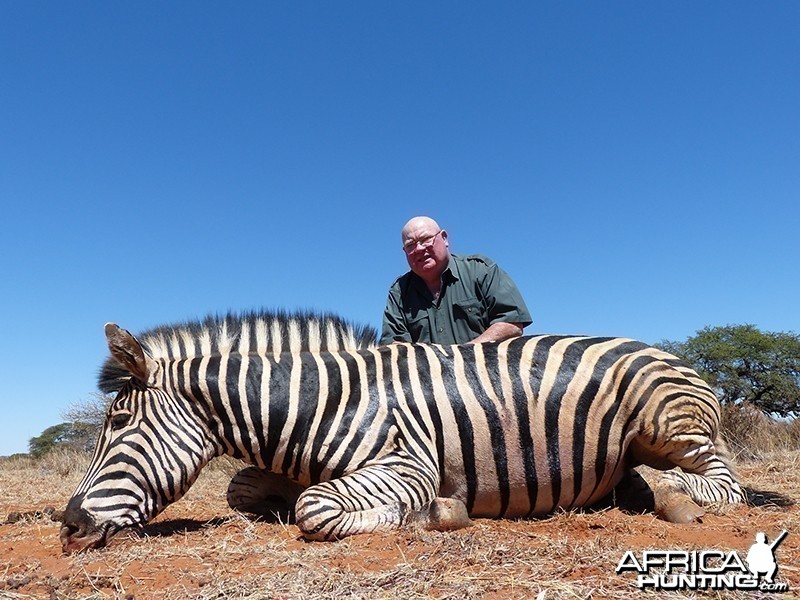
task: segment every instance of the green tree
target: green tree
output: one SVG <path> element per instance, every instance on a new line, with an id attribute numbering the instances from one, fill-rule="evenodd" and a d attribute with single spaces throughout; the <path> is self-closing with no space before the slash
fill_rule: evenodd
<path id="1" fill-rule="evenodd" d="M 29 453 L 32 457 L 37 458 L 41 457 L 51 451 L 58 445 L 68 441 L 70 436 L 71 428 L 71 423 L 63 423 L 51 426 L 47 428 L 38 436 L 31 438 L 28 443 Z"/>
<path id="2" fill-rule="evenodd" d="M 800 336 L 792 332 L 762 332 L 753 325 L 729 325 L 721 327 L 706 327 L 684 342 L 662 341 L 659 347 L 681 358 L 696 370 L 700 376 L 714 388 L 723 404 L 733 405 L 747 402 L 767 413 L 776 413 L 782 416 L 795 416 L 800 410 Z"/>
<path id="3" fill-rule="evenodd" d="M 43 456 L 55 448 L 69 449 L 85 452 L 91 452 L 94 448 L 97 439 L 105 421 L 109 405 L 114 397 L 101 394 L 92 394 L 88 398 L 71 404 L 61 415 L 65 422 L 47 428 L 38 436 L 29 439 L 29 455 L 35 458 Z"/>
<path id="4" fill-rule="evenodd" d="M 74 450 L 84 452 L 89 452 L 93 449 L 98 432 L 97 426 L 91 423 L 76 421 L 74 422 L 65 422 L 48 427 L 38 436 L 31 438 L 28 443 L 29 453 L 33 458 L 39 458 L 57 448 Z"/>

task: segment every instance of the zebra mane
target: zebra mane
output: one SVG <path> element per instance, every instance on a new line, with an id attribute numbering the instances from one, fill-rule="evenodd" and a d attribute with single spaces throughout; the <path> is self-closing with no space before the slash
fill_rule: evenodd
<path id="1" fill-rule="evenodd" d="M 332 313 L 303 310 L 294 312 L 261 310 L 221 315 L 210 315 L 201 320 L 159 326 L 138 334 L 137 338 L 146 352 L 155 359 L 175 360 L 234 352 L 254 352 L 277 355 L 283 352 L 332 351 L 372 347 L 376 345 L 377 332 L 373 327 L 352 323 Z M 121 365 L 112 357 L 108 357 L 100 369 L 97 386 L 104 394 L 118 391 L 131 376 L 130 372 Z"/>

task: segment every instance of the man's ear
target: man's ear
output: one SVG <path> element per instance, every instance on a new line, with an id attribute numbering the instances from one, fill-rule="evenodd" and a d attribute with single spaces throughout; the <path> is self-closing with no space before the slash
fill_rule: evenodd
<path id="1" fill-rule="evenodd" d="M 105 330 L 109 349 L 113 357 L 137 379 L 146 384 L 150 376 L 155 372 L 157 364 L 144 350 L 141 345 L 132 334 L 113 323 L 106 323 Z"/>
<path id="2" fill-rule="evenodd" d="M 441 236 L 445 246 L 449 248 L 449 242 L 447 238 L 448 235 L 445 229 L 441 231 Z"/>

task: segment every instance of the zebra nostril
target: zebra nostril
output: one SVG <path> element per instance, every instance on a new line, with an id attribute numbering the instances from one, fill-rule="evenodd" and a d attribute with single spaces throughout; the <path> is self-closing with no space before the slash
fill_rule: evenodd
<path id="1" fill-rule="evenodd" d="M 64 515 L 63 525 L 60 532 L 60 536 L 62 544 L 74 537 L 83 537 L 89 529 L 93 521 L 86 510 L 81 507 L 81 503 L 84 497 L 80 496 L 72 499 L 68 505 Z"/>
<path id="2" fill-rule="evenodd" d="M 78 533 L 80 529 L 77 525 L 69 523 L 64 523 L 60 531 L 60 536 L 59 536 L 62 547 L 66 548 L 70 541 L 73 536 Z"/>

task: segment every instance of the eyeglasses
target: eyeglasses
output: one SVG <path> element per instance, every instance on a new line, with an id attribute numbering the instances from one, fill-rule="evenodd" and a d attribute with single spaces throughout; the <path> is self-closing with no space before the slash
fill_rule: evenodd
<path id="1" fill-rule="evenodd" d="M 416 251 L 417 247 L 423 250 L 431 247 L 434 243 L 437 236 L 443 232 L 440 229 L 438 232 L 430 236 L 417 240 L 409 240 L 403 247 L 404 252 L 407 254 L 411 254 Z"/>

